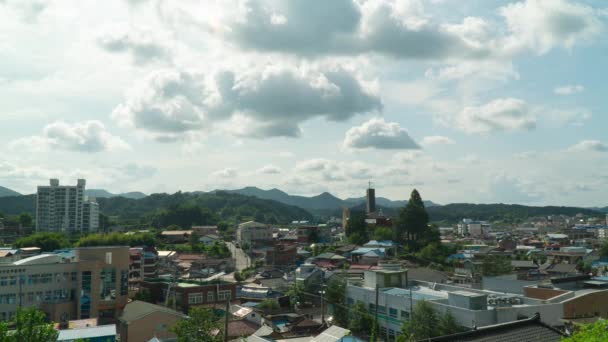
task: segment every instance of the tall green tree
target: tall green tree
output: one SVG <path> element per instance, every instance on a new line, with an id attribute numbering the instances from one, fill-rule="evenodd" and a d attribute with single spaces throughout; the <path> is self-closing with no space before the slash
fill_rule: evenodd
<path id="1" fill-rule="evenodd" d="M 433 337 L 438 336 L 439 333 L 438 326 L 440 320 L 437 314 L 429 302 L 425 301 L 418 301 L 414 307 L 410 316 L 410 320 L 402 322 L 402 334 L 400 337 L 400 341 L 416 341 Z"/>
<path id="2" fill-rule="evenodd" d="M 301 282 L 295 281 L 297 282 L 295 282 L 289 286 L 288 290 L 286 293 L 290 300 L 290 305 L 293 307 L 304 301 L 304 290 L 305 292 L 304 284 Z"/>
<path id="3" fill-rule="evenodd" d="M 19 214 L 19 223 L 20 223 L 22 227 L 31 227 L 33 223 L 33 218 L 31 214 L 26 212 Z"/>
<path id="4" fill-rule="evenodd" d="M 348 311 L 346 308 L 346 280 L 339 276 L 334 276 L 329 282 L 327 286 L 325 295 L 331 312 L 337 325 L 344 327 L 348 325 Z"/>
<path id="5" fill-rule="evenodd" d="M 377 227 L 376 229 L 375 227 L 373 234 L 373 238 L 378 241 L 387 240 L 392 240 L 394 237 L 393 229 L 388 227 Z"/>
<path id="6" fill-rule="evenodd" d="M 349 321 L 348 328 L 352 331 L 356 333 L 369 333 L 371 328 L 374 323 L 375 322 L 363 303 L 358 302 L 351 307 L 351 312 L 349 316 Z"/>
<path id="7" fill-rule="evenodd" d="M 221 323 L 220 318 L 214 313 L 212 309 L 206 308 L 192 308 L 189 313 L 189 318 L 181 320 L 171 329 L 177 336 L 178 342 L 218 342 L 222 340 L 220 333 L 215 333 L 221 330 Z"/>
<path id="8" fill-rule="evenodd" d="M 53 326 L 53 324 L 47 322 L 45 313 L 35 308 L 17 309 L 14 320 L 14 330 L 9 332 L 6 322 L 0 322 L 0 341 L 5 342 L 53 342 L 57 340 L 58 332 Z"/>
<path id="9" fill-rule="evenodd" d="M 439 316 L 439 336 L 448 335 L 454 334 L 462 331 L 462 329 L 457 323 L 454 316 L 452 315 L 450 310 L 448 309 L 444 314 Z"/>
<path id="10" fill-rule="evenodd" d="M 429 240 L 433 237 L 432 230 L 428 227 L 429 217 L 421 197 L 418 191 L 414 189 L 406 206 L 400 210 L 398 218 L 396 222 L 396 231 L 398 241 L 409 246 L 410 250 L 417 251 L 419 247 Z"/>
<path id="11" fill-rule="evenodd" d="M 354 244 L 360 245 L 365 243 L 369 241 L 369 233 L 366 221 L 365 222 L 366 217 L 363 212 L 353 211 L 350 216 L 346 228 L 346 235 L 349 241 Z"/>
<path id="12" fill-rule="evenodd" d="M 608 240 L 605 240 L 601 246 L 599 252 L 602 257 L 608 257 Z"/>

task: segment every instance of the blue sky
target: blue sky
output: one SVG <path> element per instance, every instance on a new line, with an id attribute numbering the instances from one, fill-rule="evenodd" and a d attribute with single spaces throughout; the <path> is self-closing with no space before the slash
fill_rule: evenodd
<path id="1" fill-rule="evenodd" d="M 415 186 L 424 198 L 440 203 L 461 202 L 497 202 L 545 205 L 605 206 L 608 183 L 608 150 L 605 77 L 608 57 L 607 29 L 608 5 L 600 1 L 548 0 L 493 1 L 419 0 L 357 0 L 311 1 L 307 0 L 191 1 L 144 0 L 72 1 L 0 0 L 0 167 L 0 185 L 29 194 L 53 176 L 71 184 L 80 176 L 88 179 L 88 187 L 115 191 L 173 192 L 249 186 L 276 187 L 293 194 L 312 195 L 327 191 L 342 197 L 361 196 L 370 178 L 381 196 L 404 199 Z"/>

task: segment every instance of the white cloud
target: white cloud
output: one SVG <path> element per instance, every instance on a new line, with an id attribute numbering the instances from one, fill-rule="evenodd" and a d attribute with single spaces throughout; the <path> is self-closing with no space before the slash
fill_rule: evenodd
<path id="1" fill-rule="evenodd" d="M 226 129 L 235 135 L 256 138 L 283 136 L 294 137 L 300 135 L 300 123 L 315 117 L 323 117 L 330 121 L 343 121 L 357 114 L 382 110 L 382 104 L 372 88 L 361 80 L 353 73 L 341 68 L 312 69 L 305 67 L 295 67 L 276 65 L 268 65 L 244 70 L 228 70 L 215 73 L 210 77 L 191 71 L 181 71 L 173 69 L 155 71 L 131 90 L 126 100 L 113 111 L 113 118 L 124 125 L 151 133 L 162 141 L 174 141 L 180 138 L 183 132 L 198 131 L 210 127 L 213 123 L 224 122 Z"/>
<path id="2" fill-rule="evenodd" d="M 422 139 L 421 144 L 422 145 L 426 147 L 434 145 L 451 145 L 456 143 L 453 140 L 448 137 L 442 136 L 427 136 Z"/>
<path id="3" fill-rule="evenodd" d="M 155 60 L 167 59 L 169 56 L 168 49 L 162 41 L 162 39 L 154 35 L 151 30 L 134 29 L 123 27 L 113 27 L 105 31 L 100 34 L 97 41 L 100 47 L 106 51 L 112 53 L 121 53 L 128 52 L 132 54 L 135 62 L 139 64 L 146 63 Z"/>
<path id="4" fill-rule="evenodd" d="M 566 48 L 571 48 L 578 42 L 592 40 L 601 30 L 603 25 L 598 17 L 599 13 L 591 7 L 583 4 L 565 0 L 526 0 L 506 5 L 500 9 L 501 15 L 505 18 L 510 34 L 505 43 L 505 50 L 517 51 L 526 48 L 531 49 L 540 54 L 546 53 L 555 46 L 560 46 Z"/>
<path id="5" fill-rule="evenodd" d="M 378 149 L 419 149 L 418 145 L 409 135 L 407 131 L 395 122 L 387 122 L 382 118 L 373 118 L 359 126 L 352 127 L 347 132 L 343 143 L 346 148 L 359 149 L 365 149 L 369 148 Z"/>
<path id="6" fill-rule="evenodd" d="M 526 130 L 533 130 L 536 126 L 536 119 L 534 115 L 530 113 L 528 106 L 523 100 L 513 98 L 495 99 L 485 105 L 465 107 L 456 117 L 454 121 L 455 127 L 467 133 L 487 133 L 495 131 Z"/>
<path id="7" fill-rule="evenodd" d="M 567 149 L 568 151 L 577 152 L 608 152 L 608 145 L 598 140 L 583 140 Z"/>
<path id="8" fill-rule="evenodd" d="M 482 42 L 472 42 L 472 28 L 459 31 L 455 28 L 451 29 L 433 22 L 430 16 L 425 13 L 421 2 L 413 1 L 368 1 L 360 3 L 352 0 L 335 0 L 312 4 L 306 0 L 276 1 L 257 0 L 245 2 L 232 20 L 224 24 L 229 28 L 222 30 L 224 37 L 242 47 L 255 50 L 284 52 L 310 56 L 331 54 L 344 55 L 352 55 L 368 53 L 376 53 L 399 58 L 428 59 L 477 58 L 485 56 L 490 53 Z M 462 24 L 468 26 L 476 25 L 469 20 Z M 276 21 L 277 16 L 281 18 L 280 22 Z M 467 39 L 460 37 L 468 34 Z"/>
<path id="9" fill-rule="evenodd" d="M 212 174 L 213 176 L 221 178 L 234 178 L 238 176 L 238 173 L 236 169 L 232 168 L 225 168 L 216 171 Z"/>
<path id="10" fill-rule="evenodd" d="M 554 93 L 561 95 L 569 95 L 583 92 L 585 88 L 581 85 L 566 85 L 562 86 L 559 86 L 555 88 L 554 89 Z"/>
<path id="11" fill-rule="evenodd" d="M 272 175 L 275 174 L 279 174 L 282 172 L 281 168 L 278 167 L 273 165 L 266 165 L 261 168 L 257 170 L 256 169 L 256 173 L 261 174 L 268 174 Z"/>
<path id="12" fill-rule="evenodd" d="M 94 153 L 108 150 L 123 149 L 130 149 L 129 145 L 119 137 L 113 135 L 107 131 L 103 123 L 94 120 L 77 123 L 68 123 L 60 121 L 52 123 L 44 127 L 42 135 L 22 138 L 14 141 L 10 144 L 14 148 L 28 148 L 36 150 L 42 150 L 57 149 L 87 153 Z"/>

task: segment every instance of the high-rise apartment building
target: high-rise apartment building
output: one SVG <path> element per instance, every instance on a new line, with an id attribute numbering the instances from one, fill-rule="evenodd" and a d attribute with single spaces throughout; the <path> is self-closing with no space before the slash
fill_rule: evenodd
<path id="1" fill-rule="evenodd" d="M 79 179 L 76 186 L 60 186 L 58 179 L 50 179 L 50 186 L 39 186 L 37 192 L 36 227 L 37 231 L 91 232 L 96 232 L 99 228 L 99 213 L 98 204 L 92 200 L 88 200 L 85 196 L 86 179 Z"/>

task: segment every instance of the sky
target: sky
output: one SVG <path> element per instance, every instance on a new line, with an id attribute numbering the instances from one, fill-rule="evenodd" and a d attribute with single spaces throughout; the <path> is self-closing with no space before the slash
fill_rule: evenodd
<path id="1" fill-rule="evenodd" d="M 538 205 L 608 206 L 608 125 L 606 76 L 608 69 L 608 2 L 585 0 L 532 0 L 510 1 L 478 0 L 268 0 L 232 1 L 108 0 L 102 1 L 60 0 L 0 0 L 0 185 L 28 194 L 55 177 L 65 184 L 75 184 L 77 178 L 87 178 L 87 188 L 102 188 L 113 192 L 142 191 L 147 193 L 225 189 L 255 186 L 265 189 L 278 188 L 291 194 L 314 195 L 327 191 L 340 197 L 363 196 L 370 180 L 378 196 L 405 200 L 415 187 L 424 199 L 440 203 L 515 203 Z"/>

